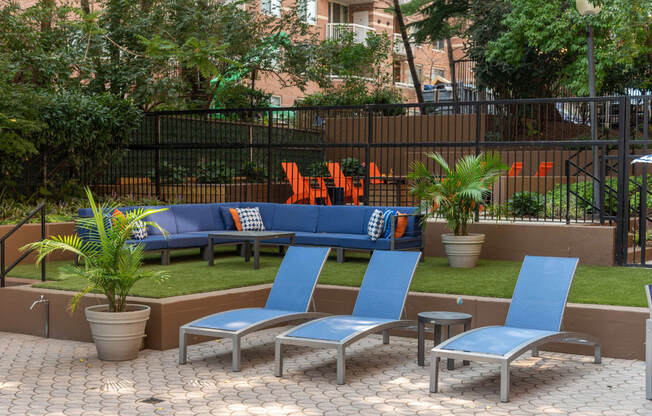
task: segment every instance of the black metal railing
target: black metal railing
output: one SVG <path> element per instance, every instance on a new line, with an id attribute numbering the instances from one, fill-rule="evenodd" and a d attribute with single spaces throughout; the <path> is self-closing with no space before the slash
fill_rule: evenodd
<path id="1" fill-rule="evenodd" d="M 12 264 L 7 267 L 6 264 L 6 240 L 36 215 L 40 213 L 41 237 L 42 242 L 46 237 L 46 227 L 45 202 L 42 202 L 23 219 L 18 223 L 8 232 L 0 238 L 0 287 L 4 288 L 6 283 L 6 277 L 11 270 L 35 250 L 33 249 L 25 250 Z M 45 259 L 41 263 L 41 281 L 46 281 L 46 264 Z"/>
<path id="2" fill-rule="evenodd" d="M 155 198 L 163 201 L 196 203 L 249 201 L 291 203 L 356 203 L 368 205 L 415 205 L 420 202 L 409 191 L 408 173 L 414 161 L 423 161 L 436 176 L 443 171 L 424 155 L 429 152 L 441 153 L 450 165 L 464 156 L 488 152 L 498 152 L 508 169 L 492 187 L 485 209 L 477 215 L 481 219 L 570 223 L 617 223 L 622 230 L 629 215 L 629 179 L 621 182 L 623 175 L 637 175 L 625 161 L 648 151 L 650 96 L 620 97 L 568 98 L 444 102 L 421 104 L 235 109 L 157 112 L 147 114 L 123 155 L 99 176 L 81 175 L 80 181 L 91 186 L 97 193 L 127 195 L 142 199 Z M 619 249 L 627 249 L 627 235 L 619 238 Z M 641 185 L 648 187 L 646 175 Z M 340 172 L 332 172 L 334 163 Z"/>

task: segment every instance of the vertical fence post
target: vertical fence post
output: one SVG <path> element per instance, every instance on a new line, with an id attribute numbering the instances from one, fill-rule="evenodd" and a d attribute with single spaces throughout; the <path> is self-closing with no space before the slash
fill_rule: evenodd
<path id="1" fill-rule="evenodd" d="M 267 158 L 268 173 L 267 184 L 267 202 L 271 202 L 272 184 L 272 138 L 273 134 L 272 123 L 272 119 L 273 113 L 271 109 L 268 109 L 268 123 Z"/>
<path id="2" fill-rule="evenodd" d="M 367 116 L 368 120 L 367 133 L 367 141 L 365 147 L 365 176 L 363 189 L 364 197 L 364 202 L 365 206 L 369 206 L 370 192 L 370 150 L 370 146 L 373 140 L 373 132 L 374 128 L 373 123 L 373 110 L 371 106 L 367 105 Z"/>
<path id="3" fill-rule="evenodd" d="M 476 156 L 478 156 L 480 152 L 480 148 L 479 146 L 480 142 L 481 130 L 481 121 L 480 117 L 481 115 L 480 110 L 481 108 L 479 103 L 476 103 L 474 107 L 475 107 L 476 122 L 475 123 L 475 143 L 476 141 L 475 152 Z"/>
<path id="4" fill-rule="evenodd" d="M 566 196 L 565 194 L 566 204 L 565 217 L 567 226 L 570 222 L 570 168 L 570 160 L 566 158 L 565 164 L 566 186 Z"/>
<path id="5" fill-rule="evenodd" d="M 156 114 L 155 118 L 156 126 L 156 139 L 155 162 L 155 190 L 157 199 L 162 200 L 161 189 L 160 164 L 161 138 L 161 134 L 160 115 Z"/>
<path id="6" fill-rule="evenodd" d="M 648 182 L 647 178 L 648 172 L 647 164 L 643 163 L 642 166 L 641 195 L 639 207 L 640 215 L 640 236 L 639 241 L 641 248 L 641 264 L 645 266 L 646 262 L 647 230 L 647 215 L 648 211 L 647 206 L 648 194 Z M 648 155 L 648 144 L 649 120 L 647 99 L 646 95 L 641 99 L 640 103 L 643 109 L 643 134 L 642 138 L 643 142 L 643 155 Z M 636 107 L 637 121 L 638 119 L 638 112 L 639 102 L 637 99 Z"/>
<path id="7" fill-rule="evenodd" d="M 45 210 L 46 205 L 44 203 L 40 210 L 41 218 L 41 241 L 44 241 L 46 237 L 46 214 Z M 41 281 L 45 282 L 46 280 L 46 261 L 47 257 L 45 257 L 41 262 Z"/>
<path id="8" fill-rule="evenodd" d="M 606 188 L 605 179 L 606 173 L 605 160 L 604 158 L 606 151 L 605 145 L 600 146 L 600 153 L 598 157 L 600 162 L 599 167 L 599 220 L 601 225 L 604 225 L 605 221 L 605 186 Z"/>
<path id="9" fill-rule="evenodd" d="M 629 221 L 629 215 L 626 211 L 628 205 L 626 202 L 629 196 L 628 188 L 629 176 L 628 156 L 629 151 L 627 147 L 628 143 L 626 123 L 627 123 L 626 110 L 626 97 L 619 97 L 619 105 L 618 122 L 619 126 L 618 165 L 617 219 L 616 220 L 617 228 L 616 251 L 616 261 L 618 265 L 626 265 L 628 258 L 628 243 Z"/>

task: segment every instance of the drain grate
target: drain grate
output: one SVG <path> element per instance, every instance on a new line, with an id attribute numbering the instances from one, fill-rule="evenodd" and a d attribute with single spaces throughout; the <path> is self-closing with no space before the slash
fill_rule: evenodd
<path id="1" fill-rule="evenodd" d="M 148 404 L 158 404 L 164 401 L 164 400 L 155 397 L 151 397 L 149 398 L 140 400 L 140 402 Z"/>

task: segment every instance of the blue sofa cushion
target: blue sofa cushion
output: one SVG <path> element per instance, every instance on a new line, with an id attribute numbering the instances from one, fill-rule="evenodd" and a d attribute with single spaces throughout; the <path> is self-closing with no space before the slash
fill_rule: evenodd
<path id="1" fill-rule="evenodd" d="M 153 236 L 149 236 L 142 240 L 128 240 L 126 244 L 131 244 L 135 245 L 140 244 L 144 245 L 144 250 L 159 250 L 168 248 L 168 242 L 163 235 L 155 235 Z"/>
<path id="2" fill-rule="evenodd" d="M 376 249 L 376 242 L 370 240 L 366 234 L 327 233 L 302 233 L 296 235 L 296 244 L 313 245 L 350 248 L 355 249 Z"/>
<path id="3" fill-rule="evenodd" d="M 305 205 L 300 205 L 278 204 L 274 212 L 271 230 L 280 231 L 292 231 L 315 232 L 317 227 L 317 221 L 319 214 L 319 206 Z"/>
<path id="4" fill-rule="evenodd" d="M 200 247 L 205 246 L 208 244 L 207 236 L 196 233 L 186 233 L 173 235 L 168 236 L 168 248 L 172 249 L 175 248 L 196 247 Z"/>
<path id="5" fill-rule="evenodd" d="M 366 234 L 366 228 L 369 218 L 365 219 L 366 209 L 354 206 L 319 206 L 319 215 L 317 229 L 316 231 L 320 233 L 335 233 L 358 234 Z"/>
<path id="6" fill-rule="evenodd" d="M 241 203 L 239 208 L 251 208 L 258 207 L 263 221 L 264 226 L 266 230 L 272 230 L 272 226 L 275 212 L 279 204 L 271 203 L 248 202 L 246 203 Z M 277 209 L 283 209 L 282 207 Z"/>
<path id="7" fill-rule="evenodd" d="M 209 204 L 181 204 L 171 206 L 170 209 L 173 213 L 177 224 L 177 232 L 180 234 L 189 232 L 213 230 L 217 229 L 214 215 L 214 211 Z"/>
<path id="8" fill-rule="evenodd" d="M 213 230 L 225 230 L 226 228 L 222 214 L 221 209 L 221 204 L 213 203 L 215 204 L 208 204 L 214 222 L 214 226 Z"/>
<path id="9" fill-rule="evenodd" d="M 224 230 L 236 230 L 235 224 L 231 215 L 229 209 L 234 208 L 238 208 L 240 204 L 236 203 L 222 203 L 219 208 L 222 218 L 224 225 Z"/>
<path id="10" fill-rule="evenodd" d="M 145 208 L 151 209 L 155 209 L 168 208 L 167 210 L 157 213 L 149 215 L 145 220 L 155 222 L 169 234 L 177 234 L 178 232 L 175 216 L 173 211 L 170 206 L 149 206 Z M 148 235 L 160 235 L 162 234 L 159 230 L 152 226 L 148 226 L 147 229 Z"/>

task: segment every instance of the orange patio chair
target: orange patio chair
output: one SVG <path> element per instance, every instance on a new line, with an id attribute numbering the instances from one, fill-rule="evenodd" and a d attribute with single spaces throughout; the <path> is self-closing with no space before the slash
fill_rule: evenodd
<path id="1" fill-rule="evenodd" d="M 369 162 L 369 176 L 373 178 L 374 177 L 377 179 L 370 179 L 370 183 L 373 184 L 378 184 L 383 183 L 382 179 L 379 178 L 382 176 L 380 171 L 377 165 L 373 162 Z"/>
<path id="2" fill-rule="evenodd" d="M 327 166 L 336 187 L 344 188 L 344 196 L 346 202 L 351 202 L 356 205 L 359 205 L 363 198 L 364 194 L 364 190 L 362 185 L 362 181 L 358 181 L 344 175 L 338 162 L 329 162 Z"/>
<path id="3" fill-rule="evenodd" d="M 285 203 L 287 204 L 300 203 L 305 203 L 307 202 L 312 205 L 317 205 L 317 199 L 321 199 L 326 205 L 331 205 L 326 186 L 322 178 L 316 178 L 317 185 L 316 186 L 311 183 L 310 179 L 302 176 L 295 162 L 282 162 L 282 166 L 286 174 L 286 176 L 292 188 L 293 194 Z"/>
<path id="4" fill-rule="evenodd" d="M 535 177 L 547 176 L 552 168 L 553 166 L 553 162 L 541 162 L 538 169 L 537 174 L 536 172 Z"/>
<path id="5" fill-rule="evenodd" d="M 511 177 L 518 176 L 520 173 L 523 167 L 522 162 L 513 162 L 508 172 L 508 176 Z"/>

